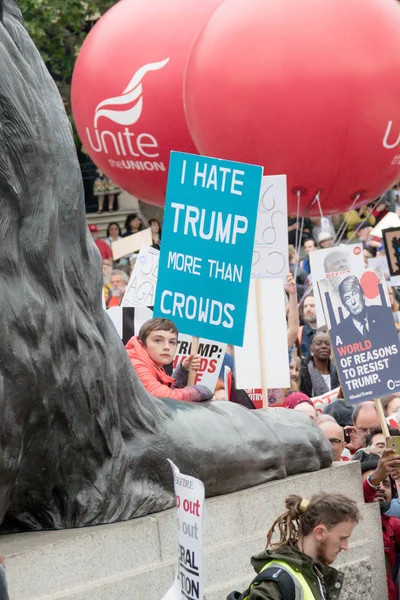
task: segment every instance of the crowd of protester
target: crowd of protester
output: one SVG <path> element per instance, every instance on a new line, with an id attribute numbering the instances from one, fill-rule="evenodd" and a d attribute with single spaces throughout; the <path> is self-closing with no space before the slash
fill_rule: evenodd
<path id="1" fill-rule="evenodd" d="M 320 248 L 328 248 L 339 243 L 362 242 L 366 266 L 369 258 L 385 254 L 381 240 L 371 236 L 372 228 L 390 211 L 400 213 L 399 191 L 396 186 L 379 201 L 334 217 L 288 218 L 289 272 L 285 284 L 287 319 L 287 336 L 290 371 L 290 387 L 284 391 L 282 406 L 287 410 L 301 412 L 313 420 L 330 442 L 334 461 L 360 461 L 365 502 L 379 502 L 381 514 L 390 600 L 398 599 L 397 581 L 400 559 L 400 504 L 396 481 L 400 474 L 400 456 L 386 447 L 386 441 L 381 429 L 374 402 L 363 402 L 355 407 L 347 406 L 342 397 L 339 379 L 332 353 L 330 338 L 326 328 L 317 328 L 316 304 L 311 282 L 312 277 L 310 254 Z M 200 362 L 200 355 L 189 355 L 170 376 L 164 368 L 173 361 L 178 341 L 178 332 L 173 322 L 163 319 L 153 319 L 144 324 L 137 336 L 132 337 L 126 346 L 129 358 L 145 388 L 155 396 L 195 402 L 213 398 L 228 400 L 228 392 L 224 387 L 222 370 L 215 391 L 200 385 L 188 385 L 189 369 L 198 370 Z M 137 254 L 114 263 L 110 252 L 112 243 L 142 230 L 145 226 L 138 214 L 129 214 L 126 220 L 124 232 L 116 222 L 109 223 L 105 240 L 99 240 L 96 226 L 89 227 L 103 257 L 104 296 L 107 308 L 121 303 Z M 391 435 L 399 435 L 400 393 L 383 398 L 383 407 L 391 427 Z M 400 330 L 400 294 L 396 288 L 389 288 L 389 296 L 397 329 Z M 154 248 L 160 249 L 162 224 L 153 218 L 150 222 Z M 336 399 L 316 408 L 315 399 L 335 390 Z M 229 348 L 230 367 L 234 372 L 233 349 Z"/>
<path id="2" fill-rule="evenodd" d="M 136 213 L 129 213 L 125 220 L 124 228 L 122 229 L 118 222 L 113 221 L 108 224 L 104 240 L 100 238 L 98 225 L 94 224 L 89 224 L 89 230 L 102 258 L 103 284 L 103 292 L 106 308 L 118 306 L 121 304 L 131 273 L 137 259 L 138 253 L 134 253 L 115 261 L 113 259 L 112 244 L 141 231 L 148 227 L 151 227 L 152 241 L 152 247 L 160 251 L 162 231 L 162 226 L 159 220 L 155 218 L 150 219 L 148 223 L 143 221 L 142 216 Z"/>
<path id="3" fill-rule="evenodd" d="M 288 218 L 288 244 L 289 270 L 285 284 L 290 386 L 282 394 L 281 409 L 299 412 L 299 423 L 311 419 L 330 443 L 334 462 L 359 461 L 365 502 L 379 503 L 385 555 L 389 600 L 399 600 L 400 545 L 400 446 L 389 448 L 373 401 L 365 401 L 354 407 L 347 405 L 343 398 L 328 331 L 317 326 L 316 305 L 312 285 L 311 253 L 320 248 L 328 248 L 341 243 L 362 242 L 365 264 L 371 258 L 384 254 L 382 240 L 372 235 L 372 228 L 390 211 L 400 214 L 400 193 L 397 185 L 376 202 L 334 217 Z M 272 561 L 289 569 L 301 560 L 303 578 L 298 579 L 293 569 L 292 584 L 299 583 L 316 598 L 336 598 L 336 592 L 342 583 L 342 575 L 330 567 L 339 552 L 348 548 L 348 540 L 359 519 L 358 510 L 354 502 L 338 494 L 320 494 L 309 501 L 294 495 L 286 499 L 287 511 L 276 520 L 268 535 L 267 550 L 251 560 L 258 574 L 245 594 L 249 600 L 265 598 L 284 599 L 278 585 L 282 568 L 271 574 L 268 566 Z M 144 323 L 139 332 L 128 341 L 126 348 L 128 356 L 145 389 L 153 396 L 191 402 L 200 402 L 213 399 L 238 401 L 249 408 L 256 408 L 243 390 L 227 391 L 222 368 L 215 390 L 203 385 L 189 383 L 190 373 L 199 370 L 201 361 L 200 354 L 189 354 L 170 375 L 166 369 L 173 361 L 178 345 L 178 330 L 171 320 L 154 318 Z M 116 220 L 108 224 L 105 239 L 100 239 L 98 225 L 90 224 L 89 229 L 102 257 L 103 291 L 106 308 L 121 305 L 138 253 L 113 261 L 112 244 L 151 226 L 152 247 L 160 250 L 162 237 L 162 225 L 156 218 L 145 224 L 140 214 L 132 213 L 127 216 L 123 230 Z M 400 391 L 382 399 L 383 410 L 390 426 L 390 436 L 400 436 Z M 396 328 L 400 331 L 400 292 L 391 286 L 388 290 Z M 0 555 L 0 598 L 8 598 L 2 557 Z M 223 365 L 228 365 L 234 374 L 234 349 L 228 345 Z M 107 188 L 109 212 L 113 212 L 114 191 Z M 281 539 L 276 545 L 270 540 L 275 527 L 279 528 Z M 99 188 L 99 213 L 103 210 L 105 191 Z M 315 401 L 331 392 L 335 392 L 322 406 Z M 231 599 L 243 597 L 234 592 Z M 316 592 L 316 585 L 320 585 L 320 597 Z"/>
<path id="4" fill-rule="evenodd" d="M 385 253 L 381 240 L 371 235 L 371 229 L 390 211 L 400 213 L 400 199 L 397 185 L 378 201 L 347 212 L 341 215 L 312 217 L 308 218 L 292 217 L 288 218 L 288 246 L 289 268 L 285 289 L 287 300 L 287 335 L 290 370 L 290 386 L 285 392 L 286 398 L 295 391 L 312 400 L 339 388 L 339 379 L 332 353 L 330 339 L 326 329 L 317 327 L 316 305 L 313 291 L 310 254 L 320 248 L 328 248 L 339 243 L 362 242 L 366 266 L 369 258 Z M 151 227 L 153 247 L 160 249 L 162 233 L 162 224 L 156 219 L 151 219 L 149 223 L 144 223 L 140 214 L 132 213 L 126 217 L 124 229 L 116 222 L 110 222 L 104 239 L 100 239 L 97 225 L 88 226 L 103 258 L 103 291 L 106 308 L 120 306 L 138 253 L 113 262 L 111 245 L 115 242 L 139 232 L 147 226 Z M 396 288 L 389 288 L 389 296 L 397 329 L 400 331 L 400 294 Z M 221 398 L 227 395 L 221 379 L 217 385 L 215 397 Z M 310 402 L 297 402 L 298 410 L 313 412 Z M 287 408 L 294 408 L 293 401 L 286 401 Z M 310 409 L 304 408 L 303 404 L 308 404 Z"/>

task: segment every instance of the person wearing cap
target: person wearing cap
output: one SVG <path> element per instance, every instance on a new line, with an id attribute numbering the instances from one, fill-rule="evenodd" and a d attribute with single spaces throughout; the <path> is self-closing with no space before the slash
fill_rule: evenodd
<path id="1" fill-rule="evenodd" d="M 89 224 L 89 230 L 96 245 L 100 253 L 103 260 L 113 259 L 112 251 L 109 245 L 104 241 L 97 238 L 99 237 L 98 226 L 95 224 Z"/>
<path id="2" fill-rule="evenodd" d="M 309 397 L 305 394 L 301 392 L 293 392 L 288 395 L 285 402 L 286 408 L 295 410 L 306 413 L 312 420 L 315 420 L 317 416 L 316 410 L 313 403 Z"/>
<path id="3" fill-rule="evenodd" d="M 397 495 L 394 482 L 400 478 L 400 455 L 395 454 L 394 450 L 390 449 L 385 449 L 380 457 L 375 454 L 370 454 L 367 459 L 361 462 L 361 466 L 364 496 L 365 502 L 379 502 L 381 514 L 388 588 L 389 596 L 389 600 L 398 600 L 398 587 L 394 577 L 396 559 L 396 555 L 400 550 L 400 520 L 396 517 L 389 517 L 386 513 L 390 508 L 393 497 Z"/>
<path id="4" fill-rule="evenodd" d="M 333 246 L 333 236 L 330 232 L 326 231 L 321 231 L 318 236 L 318 244 L 321 249 L 324 249 L 329 248 Z"/>
<path id="5" fill-rule="evenodd" d="M 354 232 L 358 242 L 360 242 L 365 243 L 368 247 L 368 242 L 370 234 L 373 228 L 366 220 L 358 225 Z"/>
<path id="6" fill-rule="evenodd" d="M 342 589 L 344 574 L 330 566 L 341 552 L 348 549 L 349 540 L 360 517 L 356 502 L 341 494 L 330 494 L 322 493 L 312 497 L 310 501 L 293 494 L 285 498 L 286 511 L 276 519 L 267 535 L 266 550 L 253 557 L 251 563 L 258 574 L 244 593 L 232 592 L 226 600 L 338 600 Z M 271 542 L 276 528 L 280 539 L 275 543 Z"/>
<path id="7" fill-rule="evenodd" d="M 318 216 L 320 217 L 311 217 L 313 224 L 312 236 L 317 244 L 319 243 L 319 235 L 323 232 L 329 233 L 332 239 L 335 237 L 335 227 L 334 222 L 338 223 L 337 222 L 337 218 L 330 216 L 322 216 L 324 217 Z"/>
<path id="8" fill-rule="evenodd" d="M 353 426 L 353 418 L 354 406 L 350 406 L 345 403 L 344 399 L 340 398 L 328 404 L 323 407 L 323 414 L 332 416 L 337 423 L 344 428 L 348 426 Z"/>

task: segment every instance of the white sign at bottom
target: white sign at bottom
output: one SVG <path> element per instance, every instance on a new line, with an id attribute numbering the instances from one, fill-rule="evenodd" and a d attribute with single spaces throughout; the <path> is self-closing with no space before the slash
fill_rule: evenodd
<path id="1" fill-rule="evenodd" d="M 203 522 L 205 502 L 205 491 L 203 482 L 193 477 L 182 474 L 173 462 L 168 459 L 173 471 L 177 513 L 178 547 L 177 573 L 173 585 L 161 600 L 203 600 L 204 593 L 203 588 L 204 583 L 203 560 Z"/>

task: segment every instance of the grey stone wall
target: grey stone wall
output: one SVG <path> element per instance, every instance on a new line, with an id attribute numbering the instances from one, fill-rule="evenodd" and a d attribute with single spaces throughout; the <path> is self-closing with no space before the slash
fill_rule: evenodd
<path id="1" fill-rule="evenodd" d="M 140 600 L 160 600 L 172 583 L 176 554 L 175 510 L 168 511 L 122 523 L 73 530 L 28 533 L 6 536 L 1 539 L 0 550 L 7 555 L 7 572 L 12 600 Z M 377 505 L 363 503 L 359 463 L 347 463 L 317 472 L 295 476 L 231 494 L 207 500 L 205 519 L 205 572 L 206 600 L 224 600 L 232 589 L 244 590 L 254 576 L 249 557 L 263 549 L 267 530 L 275 518 L 283 509 L 284 498 L 291 492 L 307 497 L 322 491 L 334 491 L 347 494 L 358 502 L 364 517 L 351 538 L 349 552 L 341 554 L 335 566 L 345 572 L 346 577 L 341 600 L 387 600 L 384 554 L 379 510 Z"/>

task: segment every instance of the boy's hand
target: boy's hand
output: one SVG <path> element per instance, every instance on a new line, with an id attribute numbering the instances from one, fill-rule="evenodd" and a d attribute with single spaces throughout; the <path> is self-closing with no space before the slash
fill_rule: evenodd
<path id="1" fill-rule="evenodd" d="M 188 371 L 191 369 L 196 372 L 200 369 L 200 364 L 201 358 L 200 354 L 196 354 L 196 355 L 191 354 L 190 356 L 185 359 L 182 363 L 183 368 Z"/>

